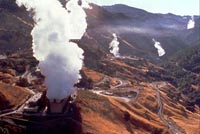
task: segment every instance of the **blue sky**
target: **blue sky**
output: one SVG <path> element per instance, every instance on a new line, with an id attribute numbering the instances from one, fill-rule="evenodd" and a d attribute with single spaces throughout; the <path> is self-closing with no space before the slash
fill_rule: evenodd
<path id="1" fill-rule="evenodd" d="M 155 13 L 171 13 L 179 15 L 199 15 L 200 13 L 200 9 L 199 4 L 200 6 L 200 0 L 87 0 L 88 2 L 92 2 L 97 4 L 100 5 L 110 5 L 122 3 L 130 6 L 135 7 L 146 10 L 147 11 Z"/>

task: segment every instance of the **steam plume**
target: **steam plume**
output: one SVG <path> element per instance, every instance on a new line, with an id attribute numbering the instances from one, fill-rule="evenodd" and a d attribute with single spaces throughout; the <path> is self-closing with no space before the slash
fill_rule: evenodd
<path id="1" fill-rule="evenodd" d="M 158 51 L 159 58 L 160 57 L 164 56 L 166 52 L 165 51 L 162 47 L 160 43 L 161 42 L 159 42 L 154 39 L 151 40 L 154 42 L 154 46 Z"/>
<path id="2" fill-rule="evenodd" d="M 70 39 L 81 39 L 87 27 L 86 19 L 86 15 L 84 11 L 80 5 L 78 5 L 78 0 L 71 0 L 66 4 L 66 8 L 63 8 L 61 4 L 58 0 L 16 0 L 16 3 L 20 6 L 24 5 L 28 11 L 33 10 L 34 12 L 34 17 L 35 25 L 31 33 L 33 40 L 32 46 L 35 57 L 40 61 L 39 65 L 41 72 L 45 77 L 45 83 L 48 89 L 47 93 L 48 99 L 63 99 L 70 95 L 75 90 L 74 85 L 80 78 L 79 70 L 82 68 L 83 58 L 83 49 L 79 48 L 77 44 L 70 42 Z"/>
<path id="3" fill-rule="evenodd" d="M 82 6 L 83 8 L 92 9 L 92 8 L 86 0 L 82 0 Z"/>
<path id="4" fill-rule="evenodd" d="M 119 50 L 119 42 L 117 38 L 117 36 L 114 32 L 113 35 L 113 39 L 111 43 L 109 45 L 110 53 L 111 53 L 116 57 L 120 57 Z"/>
<path id="5" fill-rule="evenodd" d="M 187 29 L 190 30 L 188 29 L 192 29 L 196 26 L 195 25 L 194 17 L 192 16 L 187 25 Z"/>

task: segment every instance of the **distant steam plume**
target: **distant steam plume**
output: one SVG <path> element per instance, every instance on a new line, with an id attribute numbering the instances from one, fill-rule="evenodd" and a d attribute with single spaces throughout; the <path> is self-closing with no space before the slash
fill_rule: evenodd
<path id="1" fill-rule="evenodd" d="M 71 39 L 81 39 L 87 27 L 86 19 L 86 15 L 83 9 L 78 3 L 79 0 L 69 0 L 66 5 L 65 9 L 58 0 L 16 0 L 16 3 L 20 6 L 24 5 L 28 11 L 33 10 L 34 12 L 34 17 L 35 25 L 31 33 L 33 40 L 32 49 L 33 47 L 34 56 L 40 61 L 39 65 L 41 72 L 45 77 L 45 83 L 48 89 L 47 93 L 48 99 L 63 99 L 70 95 L 75 90 L 74 85 L 81 77 L 79 72 L 82 67 L 83 61 L 83 49 L 79 48 L 77 44 L 70 42 Z"/>
<path id="2" fill-rule="evenodd" d="M 113 35 L 113 39 L 111 43 L 109 45 L 110 53 L 111 53 L 116 57 L 120 57 L 119 50 L 119 42 L 117 38 L 117 36 L 114 32 Z"/>
<path id="3" fill-rule="evenodd" d="M 192 16 L 187 25 L 187 29 L 190 30 L 188 29 L 192 29 L 196 26 L 195 25 L 194 17 Z"/>
<path id="4" fill-rule="evenodd" d="M 157 49 L 159 57 L 160 57 L 164 56 L 166 52 L 165 51 L 162 47 L 160 43 L 161 42 L 159 42 L 154 39 L 151 40 L 154 42 L 154 47 Z"/>

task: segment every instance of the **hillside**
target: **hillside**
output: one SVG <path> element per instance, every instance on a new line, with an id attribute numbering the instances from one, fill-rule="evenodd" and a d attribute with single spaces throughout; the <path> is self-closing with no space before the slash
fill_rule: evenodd
<path id="1" fill-rule="evenodd" d="M 167 79 L 165 75 L 159 75 L 165 73 L 164 68 L 149 62 L 143 59 L 115 59 L 111 56 L 106 59 L 99 61 L 100 67 L 95 69 L 90 69 L 84 66 L 83 72 L 84 80 L 78 92 L 78 97 L 76 101 L 76 105 L 79 110 L 81 119 L 82 133 L 91 133 L 95 134 L 102 133 L 117 134 L 118 132 L 131 133 L 159 133 L 167 134 L 171 129 L 174 131 L 183 131 L 187 133 L 196 133 L 198 130 L 198 122 L 199 120 L 198 107 L 195 106 L 195 111 L 191 112 L 185 108 L 182 97 L 177 101 L 174 95 L 180 94 L 176 88 L 169 83 L 163 82 L 154 82 Z M 37 73 L 36 68 L 37 64 L 33 64 L 28 70 L 31 75 L 38 78 L 27 85 L 23 81 L 21 86 L 27 87 L 37 92 L 43 88 L 43 78 Z M 30 52 L 26 53 L 24 52 L 20 53 L 18 52 L 9 56 L 4 62 L 12 63 L 12 58 L 15 54 L 15 61 L 24 60 L 29 64 L 29 62 L 34 63 L 34 59 L 28 58 L 31 54 Z M 11 72 L 7 72 L 2 75 L 2 80 L 11 84 L 19 83 L 20 80 L 11 74 Z M 163 122 L 161 115 L 158 114 L 160 106 L 157 94 L 159 92 L 161 95 L 161 99 L 163 107 L 162 114 L 167 122 L 174 122 L 169 131 L 168 125 Z M 101 91 L 105 91 L 105 93 L 97 94 L 91 93 L 94 91 L 96 92 Z M 184 121 L 191 122 L 193 125 L 188 126 Z M 28 82 L 29 76 L 25 76 L 24 80 Z M 86 86 L 88 82 L 91 84 L 88 91 L 87 86 Z M 8 63 L 7 70 L 12 67 Z M 23 76 L 26 71 L 25 70 L 22 74 L 16 73 Z M 14 77 L 17 81 L 11 81 Z M 9 93 L 12 97 L 13 93 Z M 122 84 L 119 84 L 121 80 Z M 107 93 L 113 93 L 110 95 Z M 18 71 L 14 69 L 12 70 Z"/>
<path id="2" fill-rule="evenodd" d="M 138 27 L 144 30 L 147 33 L 143 33 L 141 34 L 146 34 L 150 33 L 151 35 L 159 38 L 159 36 L 164 39 L 164 38 L 168 37 L 168 40 L 173 37 L 178 41 L 179 39 L 179 42 L 182 41 L 187 45 L 192 46 L 196 45 L 199 41 L 198 35 L 199 35 L 198 29 L 199 29 L 200 20 L 199 16 L 194 16 L 195 24 L 195 25 L 194 29 L 187 30 L 187 26 L 188 20 L 192 17 L 188 16 L 179 16 L 174 14 L 168 13 L 170 14 L 155 14 L 139 9 L 127 6 L 126 5 L 116 4 L 117 5 L 109 6 L 104 6 L 105 9 L 113 13 L 122 13 L 132 18 L 133 27 Z M 176 45 L 181 46 L 179 47 L 184 47 L 184 45 L 179 44 L 178 45 L 176 41 Z M 170 44 L 174 42 L 168 42 L 167 41 L 166 44 Z M 175 35 L 179 34 L 179 36 Z M 171 38 L 170 36 L 171 33 Z"/>
<path id="3" fill-rule="evenodd" d="M 13 1 L 5 0 L 1 0 L 0 3 L 0 16 L 1 20 L 0 29 L 0 44 L 1 42 L 0 49 L 0 54 L 6 53 L 7 52 L 11 52 L 13 51 L 26 49 L 31 47 L 31 41 L 32 39 L 30 35 L 31 30 L 33 25 L 31 23 L 31 19 L 28 14 L 24 8 L 18 8 L 16 4 L 15 5 Z"/>
<path id="4" fill-rule="evenodd" d="M 199 71 L 200 51 L 198 34 L 200 25 L 200 16 L 195 16 L 196 25 L 194 29 L 188 30 L 186 28 L 189 16 L 183 17 L 171 14 L 155 14 L 124 5 L 117 5 L 101 7 L 91 3 L 92 9 L 85 9 L 87 15 L 88 29 L 81 40 L 75 40 L 80 47 L 84 49 L 84 65 L 82 70 L 80 71 L 82 78 L 79 83 L 75 84 L 78 91 L 78 96 L 74 104 L 69 103 L 73 106 L 70 112 L 71 117 L 68 120 L 56 118 L 49 121 L 43 114 L 41 119 L 35 115 L 32 117 L 19 115 L 20 110 L 16 113 L 12 113 L 9 118 L 18 120 L 11 123 L 30 133 L 34 133 L 34 128 L 40 133 L 64 133 L 68 132 L 80 134 L 134 134 L 172 134 L 176 133 L 181 134 L 194 134 L 199 133 L 199 129 L 200 113 L 199 115 L 200 98 Z M 9 1 L 0 0 L 0 18 L 2 23 L 0 23 L 0 110 L 9 109 L 24 104 L 24 99 L 30 98 L 31 92 L 39 93 L 47 89 L 44 83 L 45 78 L 40 72 L 38 65 L 39 62 L 33 57 L 33 53 L 31 48 L 32 38 L 30 34 L 34 25 L 31 17 L 31 13 L 27 13 L 23 7 L 19 8 L 13 1 Z M 120 51 L 121 57 L 117 58 L 110 54 L 108 47 L 113 38 L 112 33 L 117 34 L 120 45 Z M 159 58 L 151 38 L 158 40 L 166 51 L 166 55 Z M 0 121 L 0 126 L 5 123 Z M 64 3 L 64 0 L 60 0 Z"/>
<path id="5" fill-rule="evenodd" d="M 145 58 L 155 59 L 156 55 L 151 39 L 154 38 L 158 40 L 166 51 L 166 53 L 165 57 L 168 57 L 181 49 L 183 49 L 188 46 L 196 45 L 195 42 L 196 44 L 199 40 L 198 35 L 198 29 L 200 20 L 198 15 L 195 18 L 196 24 L 194 29 L 189 30 L 185 29 L 187 28 L 187 24 L 190 17 L 189 16 L 185 16 L 183 17 L 172 14 L 154 14 L 138 9 L 124 5 L 123 5 L 117 4 L 119 5 L 108 6 L 104 6 L 104 9 L 112 13 L 117 14 L 121 14 L 125 15 L 130 19 L 121 19 L 113 20 L 112 24 L 105 28 L 109 31 L 113 31 L 119 35 L 135 47 L 140 49 L 141 50 L 146 54 L 142 55 L 146 57 Z M 123 51 L 123 46 L 122 48 L 122 53 Z"/>
<path id="6" fill-rule="evenodd" d="M 95 134 L 102 133 L 116 134 L 120 132 L 123 133 L 134 133 L 138 134 L 143 133 L 166 134 L 169 132 L 168 127 L 160 118 L 157 113 L 159 111 L 157 99 L 155 90 L 151 87 L 149 83 L 142 83 L 136 87 L 141 87 L 139 96 L 137 100 L 133 100 L 128 103 L 121 99 L 117 99 L 108 96 L 96 95 L 88 91 L 79 91 L 79 97 L 77 100 L 77 104 L 80 109 L 82 119 L 82 123 L 83 133 L 91 133 Z M 163 111 L 165 120 L 166 118 L 168 122 L 174 122 L 170 129 L 174 132 L 178 130 L 178 131 L 182 131 L 186 133 L 194 133 L 194 134 L 198 132 L 198 128 L 199 116 L 197 113 L 192 113 L 185 109 L 183 105 L 174 101 L 166 96 L 166 89 L 170 90 L 174 89 L 169 84 L 164 87 L 160 88 L 160 92 L 162 96 L 162 99 L 164 107 Z M 188 126 L 188 123 L 193 125 Z"/>
<path id="7" fill-rule="evenodd" d="M 16 107 L 21 104 L 31 95 L 30 92 L 29 92 L 24 89 L 20 87 L 15 86 L 11 86 L 7 84 L 0 82 L 0 111 Z"/>
<path id="8" fill-rule="evenodd" d="M 195 16 L 196 25 L 194 29 L 187 30 L 187 24 L 191 16 L 185 16 L 183 17 L 171 14 L 154 14 L 138 9 L 124 5 L 118 5 L 103 7 L 93 4 L 90 5 L 94 8 L 91 10 L 86 9 L 88 25 L 87 31 L 85 35 L 79 44 L 85 51 L 86 62 L 92 60 L 88 58 L 88 55 L 93 55 L 94 61 L 98 60 L 103 56 L 109 53 L 108 45 L 112 40 L 112 33 L 116 33 L 118 37 L 120 44 L 120 52 L 122 55 L 126 55 L 142 57 L 155 61 L 157 61 L 158 55 L 151 38 L 154 38 L 160 42 L 162 46 L 166 51 L 166 55 L 160 59 L 165 59 L 178 51 L 187 47 L 188 46 L 192 46 L 199 42 L 198 33 L 198 29 L 200 25 L 200 20 L 199 16 Z M 0 45 L 2 52 L 11 51 L 18 49 L 23 49 L 30 48 L 31 40 L 30 32 L 33 26 L 33 22 L 29 14 L 25 10 L 24 8 L 19 8 L 11 2 L 6 4 L 6 1 L 0 3 L 1 13 L 1 19 L 3 23 L 0 24 L 0 42 L 5 45 Z"/>
<path id="9" fill-rule="evenodd" d="M 197 45 L 192 47 L 181 51 L 172 57 L 171 56 L 170 61 L 175 62 L 177 62 L 178 65 L 186 69 L 187 70 L 192 72 L 195 73 L 199 74 L 200 72 L 200 67 L 199 63 L 200 59 L 200 44 Z"/>
<path id="10" fill-rule="evenodd" d="M 200 46 L 198 45 L 193 47 L 192 47 L 179 52 L 179 53 L 176 54 L 167 61 L 163 63 L 163 67 L 168 68 L 167 72 L 173 77 L 173 80 L 174 84 L 184 96 L 188 96 L 187 97 L 183 97 L 185 101 L 187 108 L 193 111 L 194 111 L 194 106 L 196 105 L 200 106 L 199 101 L 200 103 L 200 92 L 199 87 L 200 89 L 199 83 L 200 77 L 199 73 L 200 50 Z M 175 95 L 174 97 L 179 98 L 177 99 L 182 98 L 178 95 Z"/>

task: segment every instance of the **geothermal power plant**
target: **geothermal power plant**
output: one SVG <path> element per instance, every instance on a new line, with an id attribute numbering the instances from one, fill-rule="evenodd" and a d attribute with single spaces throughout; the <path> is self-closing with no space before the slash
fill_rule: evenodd
<path id="1" fill-rule="evenodd" d="M 77 44 L 77 40 L 80 40 L 84 34 L 87 28 L 86 15 L 84 8 L 90 8 L 89 4 L 84 0 L 66 0 L 66 5 L 62 5 L 59 0 L 41 0 L 46 3 L 42 5 L 40 0 L 34 0 L 30 1 L 24 0 L 16 0 L 17 6 L 25 6 L 28 12 L 34 12 L 33 17 L 35 24 L 31 33 L 33 39 L 32 44 L 33 52 L 33 56 L 39 61 L 39 65 L 40 71 L 45 77 L 44 83 L 47 87 L 47 91 L 41 95 L 41 98 L 36 101 L 31 101 L 25 109 L 25 113 L 30 112 L 47 111 L 47 113 L 64 113 L 68 107 L 74 100 L 77 92 L 74 86 L 79 80 L 81 78 L 80 71 L 82 68 L 84 56 L 83 55 L 83 51 Z M 50 4 L 53 7 L 49 7 Z"/>
<path id="2" fill-rule="evenodd" d="M 24 106 L 25 107 L 22 107 L 23 114 L 31 116 L 32 114 L 40 116 L 46 116 L 55 114 L 66 114 L 66 116 L 69 109 L 70 109 L 72 104 L 73 104 L 77 96 L 77 92 L 75 92 L 69 96 L 65 96 L 67 97 L 61 100 L 55 99 L 48 99 L 46 95 L 46 91 L 45 91 L 41 94 L 39 93 L 34 95 L 32 98 L 30 98 Z"/>
<path id="3" fill-rule="evenodd" d="M 83 0 L 66 0 L 66 5 L 62 5 L 59 0 L 16 0 L 16 4 L 21 7 L 21 6 L 25 7 L 28 12 L 30 12 L 34 21 L 34 25 L 31 33 L 32 37 L 32 45 L 33 55 L 39 62 L 38 66 L 42 75 L 44 76 L 44 83 L 47 90 L 42 93 L 40 92 L 34 92 L 32 97 L 28 98 L 17 110 L 11 110 L 8 114 L 1 115 L 2 117 L 13 113 L 18 115 L 7 116 L 5 120 L 10 119 L 14 125 L 26 127 L 26 133 L 49 133 L 57 133 L 61 134 L 63 132 L 77 131 L 77 129 L 73 129 L 73 127 L 77 128 L 80 127 L 77 117 L 79 117 L 79 113 L 74 103 L 73 103 L 77 95 L 77 88 L 73 86 L 81 79 L 80 70 L 82 69 L 84 56 L 83 55 L 84 51 L 78 46 L 77 41 L 81 39 L 85 32 L 87 27 L 86 14 L 83 8 L 90 8 L 88 4 Z M 74 122 L 74 117 L 77 120 Z"/>
<path id="4" fill-rule="evenodd" d="M 68 99 L 58 100 L 54 99 L 56 100 L 51 100 L 50 99 L 48 108 L 50 113 L 62 113 L 66 110 L 63 108 L 66 108 L 64 107 L 68 105 Z"/>

